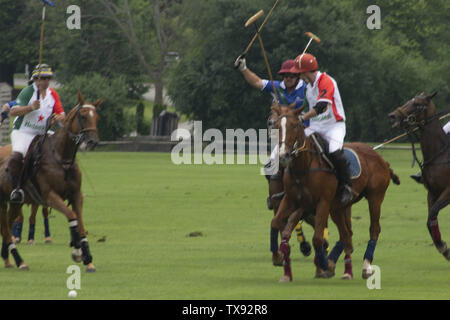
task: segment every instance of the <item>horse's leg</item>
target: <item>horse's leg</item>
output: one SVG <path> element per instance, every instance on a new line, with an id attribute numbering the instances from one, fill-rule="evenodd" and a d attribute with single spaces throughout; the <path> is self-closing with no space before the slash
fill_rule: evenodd
<path id="1" fill-rule="evenodd" d="M 328 256 L 329 269 L 334 273 L 335 267 L 338 260 L 345 248 L 346 250 L 346 258 L 349 259 L 348 251 L 352 251 L 352 244 L 351 239 L 352 235 L 350 227 L 347 223 L 346 220 L 348 216 L 351 216 L 351 206 L 341 209 L 331 211 L 331 218 L 338 228 L 339 236 L 339 242 L 338 240 Z M 344 273 L 341 279 L 352 279 L 351 269 L 349 274 Z M 350 262 L 351 264 L 351 257 Z"/>
<path id="2" fill-rule="evenodd" d="M 6 222 L 6 226 L 5 230 L 2 230 L 3 239 L 2 250 L 2 256 L 7 254 L 3 250 L 10 251 L 14 259 L 17 266 L 20 270 L 29 270 L 29 267 L 25 263 L 18 252 L 16 245 L 12 240 L 12 236 L 11 232 L 13 223 L 20 214 L 21 212 L 21 204 L 10 204 L 9 210 L 7 212 Z M 5 259 L 5 267 L 7 262 Z M 6 209 L 6 204 L 5 207 Z"/>
<path id="3" fill-rule="evenodd" d="M 65 215 L 68 221 L 71 237 L 71 245 L 75 248 L 72 253 L 72 259 L 76 262 L 81 262 L 82 258 L 81 259 L 82 254 L 81 245 L 81 237 L 80 232 L 78 226 L 77 214 L 66 206 L 62 198 L 58 194 L 51 190 L 46 197 L 46 203 L 51 207 Z"/>
<path id="4" fill-rule="evenodd" d="M 290 250 L 289 241 L 292 233 L 295 227 L 301 219 L 302 215 L 302 209 L 298 209 L 292 213 L 289 217 L 287 222 L 282 232 L 282 239 L 280 247 L 280 251 L 283 253 L 284 261 L 284 276 L 280 280 L 280 282 L 285 282 L 292 281 L 292 273 L 290 261 Z"/>
<path id="5" fill-rule="evenodd" d="M 370 238 L 364 255 L 362 275 L 363 279 L 369 278 L 373 273 L 371 265 L 376 245 L 381 229 L 379 219 L 380 221 L 381 205 L 385 197 L 385 192 L 373 192 L 368 194 L 367 198 L 369 206 L 370 218 Z"/>
<path id="6" fill-rule="evenodd" d="M 12 268 L 13 266 L 9 260 L 8 242 L 9 243 L 11 239 L 11 237 L 8 231 L 8 212 L 9 214 L 7 207 L 6 202 L 2 202 L 0 206 L 0 230 L 2 237 L 2 244 L 1 255 L 4 261 L 5 267 L 6 268 Z"/>
<path id="7" fill-rule="evenodd" d="M 42 212 L 44 219 L 44 231 L 45 243 L 48 244 L 52 242 L 49 225 L 49 211 L 47 207 L 42 207 Z"/>
<path id="8" fill-rule="evenodd" d="M 81 243 L 82 257 L 83 263 L 87 266 L 86 271 L 89 272 L 95 272 L 96 268 L 92 262 L 93 258 L 90 252 L 88 241 L 86 235 L 86 231 L 85 231 L 82 217 L 83 197 L 81 191 L 80 191 L 75 194 L 72 207 L 77 215 L 79 229 L 81 237 Z"/>
<path id="9" fill-rule="evenodd" d="M 313 244 L 315 251 L 315 259 L 314 261 L 316 265 L 316 277 L 321 278 L 328 278 L 333 276 L 334 274 L 333 270 L 328 270 L 329 266 L 324 245 L 324 240 L 323 236 L 325 227 L 327 226 L 327 222 L 330 208 L 330 202 L 328 199 L 322 198 L 317 205 L 316 210 L 315 224 L 315 228 L 313 238 Z"/>
<path id="10" fill-rule="evenodd" d="M 434 243 L 438 251 L 443 254 L 446 259 L 450 261 L 450 250 L 445 242 L 441 238 L 438 221 L 438 217 L 439 211 L 450 203 L 450 188 L 446 188 L 441 194 L 434 202 L 433 198 L 429 192 L 428 197 L 428 202 L 429 210 L 427 224 L 428 229 Z"/>
<path id="11" fill-rule="evenodd" d="M 34 244 L 35 226 L 36 218 L 36 214 L 38 209 L 38 205 L 36 204 L 32 204 L 31 207 L 31 211 L 29 219 L 29 224 L 28 243 L 29 245 L 33 245 Z"/>
<path id="12" fill-rule="evenodd" d="M 24 217 L 22 211 L 22 207 L 20 210 L 20 213 L 16 220 L 13 223 L 12 227 L 12 231 L 13 241 L 16 243 L 20 243 L 21 239 L 23 224 Z"/>
<path id="13" fill-rule="evenodd" d="M 352 238 L 350 238 L 350 244 L 345 246 L 345 256 L 344 260 L 345 268 L 344 273 L 342 277 L 342 279 L 350 280 L 353 279 L 352 264 L 351 253 L 352 255 L 353 249 L 352 242 Z M 350 232 L 350 237 L 354 236 L 353 235 L 352 228 L 351 211 L 351 207 L 348 207 L 348 210 L 345 210 L 345 222 L 347 230 Z"/>
<path id="14" fill-rule="evenodd" d="M 272 253 L 272 262 L 274 266 L 283 266 L 283 258 L 281 253 L 279 250 L 278 240 L 279 234 L 279 230 L 275 228 L 271 227 L 270 232 L 270 250 Z M 283 191 L 283 185 L 281 179 L 269 179 L 269 196 L 271 197 L 275 194 L 277 194 Z M 281 201 L 277 199 L 273 199 L 272 202 L 274 213 L 274 217 L 278 210 Z"/>

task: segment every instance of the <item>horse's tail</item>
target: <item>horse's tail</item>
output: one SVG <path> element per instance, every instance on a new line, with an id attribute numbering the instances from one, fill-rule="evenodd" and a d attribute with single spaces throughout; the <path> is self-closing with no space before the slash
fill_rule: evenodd
<path id="1" fill-rule="evenodd" d="M 400 180 L 398 176 L 393 172 L 392 168 L 390 168 L 390 165 L 391 164 L 387 163 L 389 168 L 390 173 L 390 177 L 394 183 L 394 184 L 398 185 L 400 184 Z"/>

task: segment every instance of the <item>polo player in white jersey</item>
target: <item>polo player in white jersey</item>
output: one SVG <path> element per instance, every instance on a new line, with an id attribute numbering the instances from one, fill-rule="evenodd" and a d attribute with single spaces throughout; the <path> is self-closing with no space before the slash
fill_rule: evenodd
<path id="1" fill-rule="evenodd" d="M 310 120 L 309 128 L 305 128 L 305 134 L 308 136 L 315 132 L 319 133 L 328 143 L 329 147 L 329 156 L 335 167 L 337 176 L 339 183 L 338 192 L 340 192 L 341 202 L 345 204 L 350 202 L 353 198 L 352 183 L 348 164 L 343 151 L 344 138 L 346 133 L 345 114 L 342 101 L 336 81 L 328 74 L 320 72 L 317 60 L 312 54 L 306 53 L 298 56 L 295 60 L 295 64 L 291 71 L 300 73 L 300 77 L 308 84 L 306 88 L 306 97 L 310 107 L 310 110 L 301 116 L 303 121 Z"/>

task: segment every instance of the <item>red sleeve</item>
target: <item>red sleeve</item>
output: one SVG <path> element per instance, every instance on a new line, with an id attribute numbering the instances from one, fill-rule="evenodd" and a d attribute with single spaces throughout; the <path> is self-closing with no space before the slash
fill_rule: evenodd
<path id="1" fill-rule="evenodd" d="M 59 95 L 54 89 L 50 88 L 51 92 L 52 95 L 55 101 L 55 103 L 53 109 L 53 113 L 59 114 L 64 113 L 64 110 L 61 103 Z"/>
<path id="2" fill-rule="evenodd" d="M 324 101 L 331 103 L 333 103 L 334 92 L 335 90 L 333 82 L 330 77 L 329 78 L 326 74 L 322 74 L 318 82 L 319 95 L 318 96 L 317 102 Z"/>

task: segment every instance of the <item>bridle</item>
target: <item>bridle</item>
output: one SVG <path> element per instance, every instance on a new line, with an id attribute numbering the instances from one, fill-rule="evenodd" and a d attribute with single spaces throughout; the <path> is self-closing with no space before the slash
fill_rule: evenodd
<path id="1" fill-rule="evenodd" d="M 426 165 L 429 165 L 444 152 L 449 148 L 450 144 L 449 142 L 436 154 L 430 159 L 426 161 L 420 162 L 417 157 L 414 142 L 414 138 L 419 139 L 414 131 L 418 128 L 422 131 L 424 131 L 426 127 L 432 120 L 437 119 L 442 115 L 448 113 L 448 111 L 437 113 L 430 117 L 428 117 L 428 108 L 431 100 L 427 103 L 422 103 L 416 102 L 416 98 L 412 98 L 412 102 L 414 106 L 414 112 L 408 114 L 404 111 L 402 106 L 398 108 L 392 113 L 402 116 L 402 118 L 400 121 L 400 125 L 406 132 L 410 140 L 412 147 L 413 158 L 412 167 L 416 161 L 417 162 L 422 172 Z M 423 115 L 422 120 L 418 120 L 418 115 L 422 113 Z"/>
<path id="2" fill-rule="evenodd" d="M 90 105 L 83 105 L 79 104 L 76 106 L 75 115 L 76 116 L 78 123 L 78 129 L 79 127 L 78 133 L 74 134 L 71 130 L 66 129 L 68 132 L 72 140 L 78 148 L 79 145 L 86 140 L 86 132 L 88 132 L 92 131 L 96 132 L 98 131 L 96 127 L 92 126 L 92 127 L 83 128 L 82 123 L 82 121 L 80 111 L 83 108 L 91 108 L 95 111 L 95 107 Z"/>
<path id="3" fill-rule="evenodd" d="M 79 129 L 77 133 L 74 133 L 69 129 L 73 121 L 73 118 L 70 122 L 70 124 L 67 129 L 65 125 L 63 128 L 68 134 L 70 138 L 75 144 L 75 149 L 71 158 L 71 160 L 62 162 L 63 168 L 67 170 L 72 167 L 75 161 L 76 155 L 80 145 L 88 139 L 86 133 L 91 131 L 96 132 L 98 131 L 96 127 L 92 126 L 92 127 L 83 128 L 80 110 L 83 108 L 91 108 L 95 111 L 95 107 L 91 105 L 84 105 L 78 104 L 75 108 L 75 115 L 72 117 L 76 117 L 78 124 Z"/>
<path id="4" fill-rule="evenodd" d="M 298 157 L 299 153 L 303 152 L 308 150 L 306 144 L 307 138 L 305 134 L 301 143 L 300 141 L 300 134 L 303 128 L 304 131 L 304 128 L 302 122 L 303 121 L 298 120 L 298 124 L 296 126 L 296 137 L 294 145 L 292 146 L 292 150 L 288 152 L 289 156 L 294 158 Z M 277 120 L 277 123 L 279 119 L 280 120 L 285 117 L 289 117 L 298 118 L 293 115 L 286 114 L 288 115 L 280 115 Z"/>

